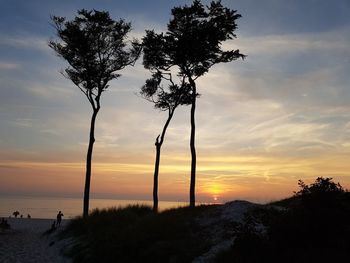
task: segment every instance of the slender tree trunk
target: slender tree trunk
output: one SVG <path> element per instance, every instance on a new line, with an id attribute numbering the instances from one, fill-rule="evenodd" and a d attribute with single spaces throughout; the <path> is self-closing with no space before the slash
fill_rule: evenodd
<path id="1" fill-rule="evenodd" d="M 189 77 L 189 81 L 192 87 L 192 94 L 191 115 L 191 129 L 190 142 L 191 158 L 192 156 L 191 163 L 191 169 L 190 190 L 190 207 L 194 208 L 195 206 L 195 190 L 196 170 L 196 159 L 195 138 L 195 118 L 196 100 L 197 94 L 195 81 L 190 78 Z"/>
<path id="2" fill-rule="evenodd" d="M 160 154 L 162 145 L 164 141 L 166 131 L 174 113 L 175 108 L 174 110 L 169 110 L 169 113 L 168 118 L 163 128 L 161 135 L 158 136 L 155 143 L 156 149 L 156 156 L 154 174 L 153 194 L 153 210 L 154 212 L 158 212 L 158 179 L 160 160 Z"/>
<path id="3" fill-rule="evenodd" d="M 88 215 L 89 209 L 89 197 L 90 191 L 91 171 L 91 164 L 92 158 L 93 146 L 95 141 L 94 134 L 96 117 L 98 112 L 98 110 L 93 110 L 92 118 L 91 119 L 90 132 L 88 149 L 87 154 L 86 167 L 86 171 L 85 186 L 84 191 L 83 212 L 83 216 L 85 219 Z"/>
<path id="4" fill-rule="evenodd" d="M 158 141 L 158 137 L 159 138 L 158 136 L 155 144 L 156 148 L 156 156 L 154 173 L 154 177 L 153 192 L 153 210 L 154 212 L 158 212 L 158 176 L 159 172 L 160 156 L 161 146 Z"/>

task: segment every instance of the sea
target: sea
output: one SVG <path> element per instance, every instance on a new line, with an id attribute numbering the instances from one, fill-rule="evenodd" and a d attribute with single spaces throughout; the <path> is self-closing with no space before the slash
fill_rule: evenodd
<path id="1" fill-rule="evenodd" d="M 59 210 L 64 214 L 64 219 L 70 219 L 82 215 L 83 205 L 83 199 L 81 198 L 46 197 L 13 196 L 0 196 L 0 218 L 5 217 L 5 218 L 14 217 L 12 212 L 18 211 L 25 219 L 29 214 L 31 218 L 55 219 Z M 128 205 L 139 204 L 152 206 L 153 202 L 146 200 L 129 200 L 107 199 L 90 199 L 89 207 L 90 211 L 97 208 L 100 209 L 114 207 L 124 207 Z M 184 206 L 188 203 L 183 202 L 159 201 L 159 207 L 160 211 L 173 208 Z"/>

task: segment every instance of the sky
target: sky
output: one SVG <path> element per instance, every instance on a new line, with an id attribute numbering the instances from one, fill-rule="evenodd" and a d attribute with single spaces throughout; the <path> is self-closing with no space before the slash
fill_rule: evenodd
<path id="1" fill-rule="evenodd" d="M 197 102 L 196 125 L 197 170 L 196 193 L 198 202 L 226 201 L 236 199 L 265 202 L 292 195 L 298 188 L 297 183 L 300 178 L 309 184 L 320 176 L 333 178 L 346 188 L 350 188 L 350 75 L 350 2 L 346 0 L 222 0 L 223 5 L 238 11 L 242 16 L 238 21 L 237 39 L 222 44 L 225 49 L 238 49 L 247 56 L 247 60 L 217 65 L 197 81 L 198 90 L 201 95 Z M 91 108 L 85 97 L 73 83 L 58 73 L 68 65 L 48 47 L 47 42 L 56 37 L 49 15 L 65 16 L 70 19 L 82 8 L 109 11 L 114 20 L 121 18 L 131 22 L 133 29 L 129 37 L 142 38 L 146 29 L 153 29 L 158 32 L 165 31 L 172 7 L 191 3 L 191 1 L 83 0 L 43 1 L 0 0 L 2 12 L 0 25 L 0 194 L 17 195 L 82 197 L 85 177 L 85 164 Z M 154 142 L 161 130 L 167 116 L 137 94 L 150 73 L 143 68 L 141 58 L 135 66 L 124 69 L 120 78 L 111 82 L 108 91 L 103 94 L 101 110 L 97 118 L 91 190 L 93 198 L 151 199 L 155 151 Z M 159 179 L 159 200 L 187 201 L 190 181 L 190 108 L 183 106 L 177 110 L 168 130 L 162 150 Z"/>

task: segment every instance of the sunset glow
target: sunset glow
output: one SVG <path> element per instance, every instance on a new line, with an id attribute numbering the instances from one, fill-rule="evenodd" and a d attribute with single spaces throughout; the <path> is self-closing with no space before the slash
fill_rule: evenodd
<path id="1" fill-rule="evenodd" d="M 222 202 L 238 199 L 265 202 L 292 195 L 300 178 L 309 183 L 319 176 L 330 177 L 350 189 L 350 92 L 349 88 L 350 56 L 350 7 L 347 1 L 336 1 L 340 4 L 315 5 L 315 1 L 289 1 L 287 6 L 283 1 L 236 1 L 222 0 L 224 5 L 237 10 L 243 15 L 238 21 L 237 38 L 224 44 L 225 48 L 238 49 L 249 57 L 245 60 L 214 66 L 209 73 L 198 79 L 198 92 L 202 95 L 197 99 L 196 132 L 197 162 L 196 193 L 198 202 Z M 122 18 L 133 23 L 132 37 L 142 38 L 146 28 L 164 32 L 172 6 L 186 4 L 190 1 L 147 1 L 148 5 L 129 1 L 67 1 L 63 3 L 50 1 L 15 1 L 4 2 L 0 26 L 0 86 L 2 94 L 0 98 L 0 194 L 16 195 L 82 196 L 85 174 L 85 163 L 91 110 L 83 93 L 58 72 L 67 65 L 54 55 L 46 43 L 55 33 L 49 23 L 50 14 L 71 17 L 78 8 L 108 9 L 113 18 Z M 155 110 L 152 105 L 137 95 L 150 74 L 139 60 L 136 65 L 121 72 L 122 76 L 112 83 L 102 98 L 102 105 L 96 124 L 96 141 L 93 154 L 91 188 L 92 196 L 125 199 L 152 199 L 152 191 L 155 151 L 154 143 L 166 118 L 166 113 Z M 176 112 L 168 130 L 162 150 L 159 177 L 159 200 L 188 201 L 191 162 L 189 145 L 190 125 L 190 107 L 181 107 Z"/>

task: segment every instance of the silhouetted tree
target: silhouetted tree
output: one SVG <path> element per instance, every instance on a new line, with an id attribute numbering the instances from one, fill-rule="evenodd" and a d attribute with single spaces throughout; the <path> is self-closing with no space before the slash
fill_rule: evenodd
<path id="1" fill-rule="evenodd" d="M 286 263 L 305 262 L 311 263 L 330 262 L 343 262 L 348 256 L 350 240 L 350 199 L 349 192 L 331 178 L 318 177 L 314 182 L 308 185 L 299 179 L 299 190 L 292 197 L 266 205 L 255 206 L 246 213 L 242 223 L 238 224 L 235 230 L 235 239 L 230 249 L 222 254 L 215 262 L 282 262 Z"/>
<path id="2" fill-rule="evenodd" d="M 52 16 L 51 19 L 56 30 L 59 40 L 55 41 L 53 40 L 49 41 L 49 45 L 57 54 L 68 62 L 69 66 L 64 70 L 63 75 L 70 79 L 83 93 L 87 98 L 91 105 L 93 110 L 92 115 L 86 165 L 86 176 L 84 192 L 84 199 L 83 216 L 88 217 L 91 171 L 91 165 L 93 146 L 95 141 L 94 134 L 96 117 L 101 107 L 100 99 L 103 92 L 109 87 L 108 82 L 121 76 L 116 72 L 134 63 L 139 56 L 140 50 L 139 45 L 137 41 L 133 41 L 130 49 L 127 49 L 127 35 L 131 29 L 131 24 L 127 23 L 123 20 L 115 21 L 111 19 L 109 13 L 104 11 L 88 11 L 83 9 L 78 11 L 78 15 L 73 20 L 69 21 L 64 17 Z"/>
<path id="3" fill-rule="evenodd" d="M 298 184 L 301 189 L 297 192 L 295 192 L 296 197 L 297 196 L 304 196 L 313 194 L 317 194 L 338 193 L 336 194 L 345 192 L 342 186 L 338 183 L 333 182 L 333 178 L 328 178 L 318 177 L 315 181 L 315 182 L 309 185 L 306 184 L 301 180 L 298 181 Z"/>
<path id="4" fill-rule="evenodd" d="M 148 79 L 142 88 L 140 93 L 142 97 L 153 103 L 155 108 L 163 111 L 167 111 L 168 115 L 167 119 L 163 127 L 161 134 L 158 135 L 155 142 L 156 153 L 154 173 L 153 196 L 153 209 L 156 213 L 158 210 L 158 179 L 160 160 L 161 148 L 165 137 L 166 131 L 168 127 L 176 109 L 180 105 L 187 105 L 191 104 L 190 87 L 182 77 L 181 83 L 178 85 L 174 83 L 171 73 L 159 70 L 152 74 L 152 78 Z M 143 42 L 144 49 L 147 54 L 148 51 L 148 46 L 153 44 L 150 43 L 151 39 L 145 38 Z M 164 79 L 170 82 L 166 89 L 161 83 Z M 149 58 L 146 54 L 145 59 Z"/>
<path id="5" fill-rule="evenodd" d="M 221 1 L 212 1 L 209 6 L 204 6 L 200 1 L 196 0 L 190 6 L 176 7 L 172 9 L 172 17 L 168 25 L 166 34 L 158 34 L 153 31 L 146 31 L 146 39 L 152 40 L 152 44 L 145 49 L 145 55 L 144 66 L 149 69 L 161 69 L 165 71 L 177 71 L 178 76 L 183 77 L 189 84 L 191 88 L 191 127 L 190 146 L 192 159 L 191 164 L 190 203 L 191 208 L 195 206 L 196 153 L 195 146 L 195 114 L 197 93 L 196 80 L 208 72 L 213 65 L 224 62 L 227 62 L 246 57 L 237 50 L 224 51 L 221 47 L 222 42 L 237 37 L 234 33 L 237 27 L 236 21 L 241 15 L 237 14 L 237 10 L 231 10 L 222 6 Z"/>

